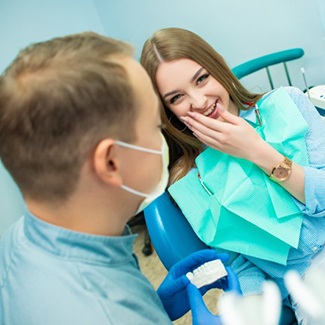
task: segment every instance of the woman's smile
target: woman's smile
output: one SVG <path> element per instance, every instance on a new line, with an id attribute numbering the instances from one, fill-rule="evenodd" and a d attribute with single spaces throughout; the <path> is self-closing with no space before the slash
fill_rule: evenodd
<path id="1" fill-rule="evenodd" d="M 217 120 L 220 116 L 220 109 L 229 110 L 230 104 L 229 94 L 223 86 L 203 67 L 196 62 L 188 59 L 177 59 L 170 61 L 160 63 L 156 75 L 156 81 L 159 92 L 165 103 L 172 112 L 179 118 L 187 115 L 189 111 L 195 112 Z"/>
<path id="2" fill-rule="evenodd" d="M 218 113 L 217 102 L 218 104 L 218 98 L 207 110 L 202 113 L 204 115 L 208 117 L 216 119 L 219 114 Z"/>

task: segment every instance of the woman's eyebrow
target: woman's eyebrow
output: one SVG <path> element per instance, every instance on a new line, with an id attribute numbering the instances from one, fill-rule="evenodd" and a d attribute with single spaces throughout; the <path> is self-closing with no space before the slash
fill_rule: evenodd
<path id="1" fill-rule="evenodd" d="M 163 99 L 165 99 L 165 98 L 178 92 L 178 90 L 174 90 L 172 91 L 171 91 L 167 93 L 163 96 Z"/>
<path id="2" fill-rule="evenodd" d="M 195 81 L 195 80 L 200 74 L 204 68 L 202 67 L 200 68 L 199 68 L 195 74 L 193 76 L 191 80 L 191 82 Z M 172 91 L 171 91 L 167 93 L 163 96 L 163 99 L 165 99 L 165 98 L 178 92 L 178 90 L 174 90 Z"/>
<path id="3" fill-rule="evenodd" d="M 204 68 L 202 67 L 194 74 L 194 75 L 191 80 L 192 82 L 196 80 L 195 79 L 199 76 L 203 69 L 204 71 Z"/>

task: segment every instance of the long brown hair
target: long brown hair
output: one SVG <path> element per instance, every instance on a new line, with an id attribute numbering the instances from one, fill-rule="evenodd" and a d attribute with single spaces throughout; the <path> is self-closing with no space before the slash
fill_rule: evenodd
<path id="1" fill-rule="evenodd" d="M 156 82 L 156 72 L 160 63 L 185 58 L 195 61 L 209 72 L 226 90 L 237 107 L 241 109 L 247 109 L 247 103 L 255 104 L 262 95 L 258 94 L 252 93 L 245 89 L 232 72 L 221 55 L 214 50 L 210 45 L 199 36 L 191 31 L 179 28 L 166 28 L 155 32 L 153 36 L 145 42 L 141 56 L 141 63 L 149 75 L 153 83 L 156 92 L 160 97 Z M 192 134 L 178 119 L 169 108 L 165 104 L 161 98 L 162 111 L 161 109 L 162 122 L 167 126 L 164 132 L 170 147 L 170 184 L 184 176 L 195 165 L 194 161 L 199 152 L 203 151 L 204 145 L 198 140 Z"/>

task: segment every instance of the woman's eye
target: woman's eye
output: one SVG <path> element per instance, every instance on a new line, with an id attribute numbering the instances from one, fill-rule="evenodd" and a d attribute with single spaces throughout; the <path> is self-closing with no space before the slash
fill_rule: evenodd
<path id="1" fill-rule="evenodd" d="M 170 100 L 170 104 L 176 103 L 174 102 L 179 99 L 181 96 L 180 94 L 173 96 Z"/>
<path id="2" fill-rule="evenodd" d="M 199 84 L 206 80 L 209 76 L 209 74 L 207 73 L 201 76 L 197 79 L 197 84 Z"/>

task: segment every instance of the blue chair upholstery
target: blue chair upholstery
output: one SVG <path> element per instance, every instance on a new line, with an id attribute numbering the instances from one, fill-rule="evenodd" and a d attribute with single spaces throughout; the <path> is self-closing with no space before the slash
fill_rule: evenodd
<path id="1" fill-rule="evenodd" d="M 167 191 L 145 209 L 144 212 L 145 219 L 148 231 L 157 254 L 165 267 L 168 270 L 178 261 L 192 253 L 199 250 L 209 248 L 197 236 L 179 208 L 172 202 Z"/>
<path id="2" fill-rule="evenodd" d="M 265 68 L 267 72 L 268 77 L 271 88 L 274 89 L 274 86 L 269 67 L 276 64 L 283 63 L 287 79 L 290 86 L 292 86 L 292 84 L 286 62 L 294 60 L 301 58 L 304 54 L 304 50 L 301 48 L 296 48 L 277 52 L 256 58 L 241 64 L 232 69 L 232 71 L 238 79 L 240 79 L 246 76 Z"/>
<path id="3" fill-rule="evenodd" d="M 147 225 L 147 228 L 153 244 L 158 256 L 165 267 L 168 270 L 178 261 L 192 253 L 201 249 L 210 248 L 200 240 L 195 233 L 181 211 L 172 201 L 167 191 L 166 192 L 149 205 L 144 211 L 145 220 Z M 280 325 L 297 325 L 295 316 L 291 308 L 287 307 L 283 307 Z"/>

